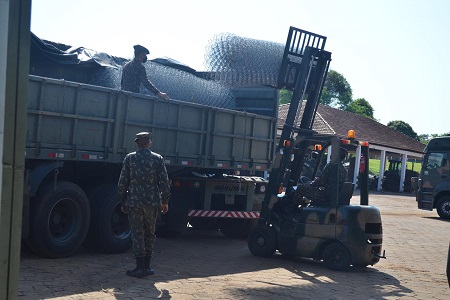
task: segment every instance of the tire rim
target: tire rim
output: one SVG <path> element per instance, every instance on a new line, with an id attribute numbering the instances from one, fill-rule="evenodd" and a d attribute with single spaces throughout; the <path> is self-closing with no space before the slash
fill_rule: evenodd
<path id="1" fill-rule="evenodd" d="M 80 226 L 80 220 L 82 220 L 81 212 L 79 208 L 73 200 L 69 198 L 63 198 L 56 202 L 52 209 L 51 209 L 48 221 L 48 228 L 51 238 L 55 241 L 60 243 L 64 243 L 72 240 L 73 235 L 77 232 Z"/>
<path id="2" fill-rule="evenodd" d="M 450 216 L 450 202 L 444 202 L 442 205 L 442 210 L 444 213 L 445 214 L 448 216 Z"/>
<path id="3" fill-rule="evenodd" d="M 263 247 L 265 244 L 265 238 L 263 236 L 259 236 L 256 240 L 256 244 L 261 247 Z"/>

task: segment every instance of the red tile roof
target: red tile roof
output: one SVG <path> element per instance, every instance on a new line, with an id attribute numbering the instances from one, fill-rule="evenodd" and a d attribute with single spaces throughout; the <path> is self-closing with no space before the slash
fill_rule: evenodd
<path id="1" fill-rule="evenodd" d="M 343 138 L 347 136 L 347 132 L 351 129 L 355 130 L 357 139 L 363 141 L 367 141 L 371 144 L 393 149 L 391 151 L 400 150 L 417 153 L 419 157 L 423 154 L 425 145 L 414 139 L 373 120 L 353 113 L 322 105 L 319 105 L 318 110 L 313 125 L 313 130 L 326 134 L 334 134 Z M 289 104 L 284 104 L 279 106 L 279 111 L 278 128 L 281 129 L 286 119 Z"/>

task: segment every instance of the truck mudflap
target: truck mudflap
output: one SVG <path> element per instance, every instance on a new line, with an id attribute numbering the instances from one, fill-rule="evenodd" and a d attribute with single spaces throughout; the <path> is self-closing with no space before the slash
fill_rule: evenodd
<path id="1" fill-rule="evenodd" d="M 195 209 L 193 210 L 189 210 L 188 215 L 188 217 L 197 217 L 218 218 L 229 218 L 250 219 L 258 219 L 259 217 L 259 212 L 255 211 L 245 212 L 247 211 L 233 211 L 211 210 L 205 210 Z"/>

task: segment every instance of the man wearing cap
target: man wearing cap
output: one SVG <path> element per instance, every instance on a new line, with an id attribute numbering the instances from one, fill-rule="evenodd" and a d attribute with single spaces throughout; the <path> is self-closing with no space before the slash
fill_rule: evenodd
<path id="1" fill-rule="evenodd" d="M 127 91 L 138 93 L 140 92 L 140 86 L 141 84 L 150 91 L 159 97 L 165 99 L 169 99 L 168 95 L 159 91 L 152 83 L 148 80 L 145 67 L 143 65 L 147 60 L 147 54 L 150 53 L 148 49 L 140 45 L 134 45 L 134 59 L 126 63 L 123 68 L 121 82 L 121 89 Z"/>
<path id="2" fill-rule="evenodd" d="M 302 202 L 303 196 L 312 201 L 310 205 L 320 206 L 324 206 L 327 202 L 328 192 L 328 188 L 330 184 L 329 180 L 331 173 L 332 164 L 330 161 L 324 168 L 321 174 L 312 181 L 306 182 L 299 184 L 295 194 L 296 199 L 295 203 Z M 345 148 L 340 148 L 340 159 L 341 163 L 338 164 L 339 170 L 339 189 L 342 185 L 348 178 L 348 172 L 342 162 L 346 157 L 348 152 Z"/>
<path id="3" fill-rule="evenodd" d="M 135 277 L 143 277 L 154 274 L 154 270 L 150 266 L 151 258 L 153 254 L 154 243 L 156 239 L 155 233 L 155 229 L 158 210 L 164 214 L 168 211 L 168 204 L 170 193 L 168 177 L 164 162 L 162 156 L 150 150 L 151 145 L 150 132 L 141 132 L 136 135 L 135 142 L 138 147 L 137 151 L 127 154 L 124 160 L 118 184 L 118 190 L 122 211 L 128 214 L 131 232 L 133 255 L 136 261 L 136 268 L 132 270 L 128 270 L 125 274 Z"/>

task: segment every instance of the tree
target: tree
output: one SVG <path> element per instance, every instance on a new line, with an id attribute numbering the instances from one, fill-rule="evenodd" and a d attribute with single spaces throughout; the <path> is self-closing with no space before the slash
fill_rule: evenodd
<path id="1" fill-rule="evenodd" d="M 330 70 L 327 75 L 322 93 L 320 102 L 321 104 L 345 110 L 352 101 L 352 90 L 350 85 L 344 77 L 343 75 L 333 70 Z"/>
<path id="2" fill-rule="evenodd" d="M 346 111 L 352 112 L 359 115 L 372 119 L 374 119 L 373 113 L 374 111 L 373 107 L 372 107 L 368 101 L 363 98 L 359 98 L 355 100 L 351 102 L 350 102 L 346 109 Z"/>
<path id="3" fill-rule="evenodd" d="M 418 135 L 412 128 L 409 124 L 403 121 L 397 120 L 393 121 L 391 121 L 386 125 L 389 127 L 406 135 L 409 136 L 414 139 L 420 141 L 420 139 Z"/>
<path id="4" fill-rule="evenodd" d="M 292 96 L 293 93 L 290 91 L 285 89 L 281 89 L 279 95 L 279 103 L 282 104 L 286 104 L 291 102 Z"/>

